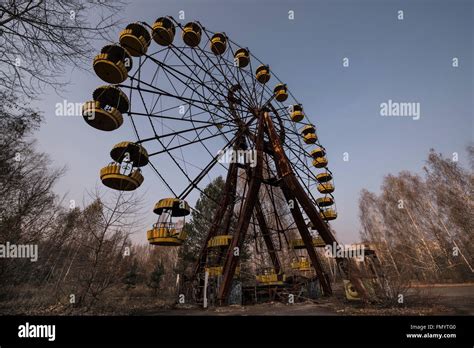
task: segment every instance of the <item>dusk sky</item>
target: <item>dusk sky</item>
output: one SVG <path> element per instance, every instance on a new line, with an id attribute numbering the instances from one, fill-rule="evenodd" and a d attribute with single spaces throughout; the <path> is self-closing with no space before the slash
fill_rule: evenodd
<path id="1" fill-rule="evenodd" d="M 151 24 L 159 17 L 169 15 L 177 19 L 179 10 L 186 11 L 183 24 L 197 19 L 212 31 L 224 31 L 232 40 L 250 48 L 253 54 L 268 64 L 304 106 L 307 116 L 317 127 L 321 143 L 326 147 L 336 187 L 335 195 L 339 217 L 331 224 L 341 242 L 355 242 L 359 238 L 358 199 L 362 188 L 378 192 L 384 176 L 406 170 L 420 173 L 431 147 L 449 157 L 457 151 L 461 164 L 467 166 L 466 147 L 474 139 L 473 121 L 473 1 L 452 0 L 448 1 L 355 1 L 346 0 L 256 1 L 248 0 L 134 1 L 122 12 L 124 25 L 141 20 Z M 89 127 L 81 117 L 55 117 L 55 105 L 64 101 L 78 103 L 90 100 L 92 91 L 103 82 L 93 73 L 92 64 L 89 72 L 75 70 L 63 78 L 71 82 L 61 96 L 49 90 L 35 104 L 44 114 L 46 121 L 37 135 L 39 149 L 49 153 L 55 167 L 68 166 L 68 171 L 56 188 L 58 194 L 81 204 L 86 191 L 100 185 L 98 170 L 110 161 L 108 153 L 113 145 L 123 140 L 134 140 L 135 136 L 128 119 L 119 130 L 109 133 L 100 132 Z M 139 190 L 144 194 L 149 211 L 145 211 L 144 229 L 154 221 L 151 209 L 156 200 L 170 195 L 149 168 L 144 169 L 145 182 Z M 421 117 L 383 117 L 380 113 L 380 105 L 389 101 L 419 103 Z M 147 242 L 144 230 L 133 239 L 141 243 Z M 349 67 L 342 66 L 344 57 L 349 58 Z M 294 21 L 287 18 L 290 10 L 294 11 Z M 398 20 L 399 10 L 403 11 L 404 20 Z M 345 152 L 349 153 L 349 161 L 342 160 Z M 458 58 L 458 66 L 453 68 L 453 58 Z M 97 44 L 97 52 L 107 43 Z"/>

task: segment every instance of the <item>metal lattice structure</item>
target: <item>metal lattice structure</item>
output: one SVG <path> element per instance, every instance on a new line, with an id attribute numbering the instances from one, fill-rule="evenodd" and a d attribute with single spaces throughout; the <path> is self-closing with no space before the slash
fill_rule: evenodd
<path id="1" fill-rule="evenodd" d="M 194 193 L 205 194 L 204 187 L 211 178 L 225 174 L 225 187 L 214 216 L 208 216 L 211 225 L 194 269 L 194 278 L 202 283 L 205 273 L 209 277 L 220 277 L 217 299 L 223 304 L 228 298 L 234 276 L 240 272 L 240 250 L 249 236 L 261 241 L 260 249 L 265 255 L 262 262 L 268 262 L 269 271 L 255 275 L 256 282 L 263 285 L 285 283 L 286 277 L 281 255 L 282 244 L 295 258 L 291 264 L 292 270 L 304 272 L 313 271 L 326 295 L 332 291 L 315 248 L 337 242 L 327 222 L 337 217 L 334 196 L 333 174 L 329 169 L 325 149 L 319 142 L 315 126 L 308 121 L 302 106 L 274 73 L 247 48 L 237 44 L 224 33 L 213 33 L 198 22 L 191 22 L 183 26 L 170 17 L 161 17 L 151 26 L 142 22 L 128 25 L 120 35 L 119 43 L 105 46 L 95 58 L 93 64 L 96 75 L 109 84 L 95 89 L 92 100 L 84 104 L 83 115 L 88 124 L 103 131 L 112 131 L 122 126 L 126 113 L 137 139 L 118 143 L 111 151 L 112 162 L 101 170 L 101 181 L 108 187 L 119 190 L 135 190 L 144 180 L 141 168 L 147 165 L 171 194 L 154 205 L 154 212 L 159 215 L 158 221 L 147 233 L 149 243 L 158 245 L 180 246 L 186 238 L 183 220 L 192 210 L 187 201 Z M 226 162 L 222 160 L 226 153 L 252 155 L 254 162 L 235 157 Z M 340 269 L 347 275 L 347 260 L 339 259 Z M 359 291 L 363 290 L 357 280 L 353 280 Z M 176 35 L 181 31 L 181 41 Z"/>

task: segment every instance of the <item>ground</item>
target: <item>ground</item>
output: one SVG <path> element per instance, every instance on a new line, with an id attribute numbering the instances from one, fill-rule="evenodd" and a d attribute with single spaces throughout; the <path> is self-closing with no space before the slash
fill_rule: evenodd
<path id="1" fill-rule="evenodd" d="M 285 304 L 278 302 L 264 303 L 256 305 L 216 307 L 205 309 L 197 305 L 175 305 L 169 297 L 163 298 L 151 294 L 149 290 L 143 289 L 136 289 L 107 296 L 104 300 L 96 302 L 94 308 L 73 308 L 67 302 L 59 303 L 38 303 L 34 296 L 18 296 L 21 301 L 17 300 L 10 302 L 0 302 L 0 315 L 114 315 L 179 316 L 183 315 L 196 316 L 229 316 L 272 315 L 281 316 L 336 316 L 361 315 L 474 315 L 474 283 L 466 284 L 442 284 L 415 286 L 406 295 L 404 304 L 383 305 L 367 304 L 360 302 L 346 301 L 341 288 L 334 287 L 334 296 L 320 299 L 292 304 Z"/>
<path id="2" fill-rule="evenodd" d="M 233 306 L 204 309 L 194 306 L 184 306 L 171 309 L 159 310 L 152 310 L 136 314 L 155 315 L 279 315 L 315 315 L 319 316 L 350 315 L 474 315 L 474 284 L 431 285 L 419 286 L 408 294 L 405 305 L 386 306 L 370 305 L 354 302 L 348 302 L 338 295 L 328 298 L 289 305 L 276 302 L 249 306 Z"/>

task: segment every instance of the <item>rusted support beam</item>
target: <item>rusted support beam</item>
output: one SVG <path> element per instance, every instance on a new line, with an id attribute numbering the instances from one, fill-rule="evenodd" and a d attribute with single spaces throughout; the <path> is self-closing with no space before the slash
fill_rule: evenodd
<path id="1" fill-rule="evenodd" d="M 283 184 L 287 189 L 297 200 L 319 234 L 326 244 L 333 245 L 338 245 L 337 241 L 326 223 L 321 217 L 317 209 L 314 204 L 308 196 L 296 177 L 286 156 L 279 137 L 275 129 L 269 113 L 267 111 L 264 115 L 266 124 L 266 128 L 270 139 L 274 147 L 276 166 L 280 171 Z M 336 258 L 337 262 L 342 273 L 349 278 L 362 298 L 368 298 L 368 294 L 360 278 L 353 276 L 350 271 L 351 260 L 342 258 Z M 310 236 L 307 236 L 305 232 L 300 230 L 301 236 L 305 244 L 307 250 L 314 249 L 312 243 L 309 245 Z"/>
<path id="2" fill-rule="evenodd" d="M 274 268 L 276 273 L 279 274 L 281 271 L 281 265 L 277 254 L 275 248 L 270 232 L 266 223 L 265 217 L 262 210 L 260 202 L 257 201 L 255 208 L 255 213 L 261 233 L 265 242 L 267 250 L 271 259 Z"/>
<path id="3" fill-rule="evenodd" d="M 291 189 L 289 189 L 287 181 L 290 176 L 295 177 L 293 172 L 289 164 L 278 137 L 275 131 L 270 117 L 268 113 L 265 113 L 266 128 L 274 147 L 275 158 L 277 172 L 282 179 L 280 186 L 287 202 L 293 201 L 293 206 L 290 210 L 299 232 L 307 250 L 309 257 L 318 277 L 323 290 L 324 295 L 331 295 L 332 291 L 331 286 L 323 270 L 321 263 L 313 245 L 312 237 L 302 214 L 298 203 Z"/>
<path id="4" fill-rule="evenodd" d="M 275 129 L 269 113 L 265 113 L 267 129 L 270 139 L 274 147 L 276 166 L 281 171 L 281 178 L 286 184 L 288 188 L 296 197 L 304 210 L 324 241 L 327 244 L 337 243 L 337 242 L 334 236 L 320 216 L 318 211 L 311 200 L 306 193 L 296 177 L 286 156 L 283 148 Z"/>
<path id="5" fill-rule="evenodd" d="M 313 267 L 315 270 L 323 290 L 323 294 L 327 296 L 331 295 L 332 291 L 330 283 L 329 283 L 318 256 L 314 247 L 312 237 L 302 214 L 298 203 L 294 196 L 283 181 L 281 187 L 284 194 L 285 198 L 288 202 L 293 201 L 293 206 L 290 210 L 299 232 L 304 243 Z"/>
<path id="6" fill-rule="evenodd" d="M 236 195 L 237 181 L 238 175 L 233 176 L 234 184 L 232 185 L 231 198 L 232 198 L 228 208 L 227 209 L 222 226 L 224 231 L 228 231 L 225 233 L 229 234 L 232 218 L 234 215 L 234 211 L 236 199 Z M 221 261 L 224 255 L 223 253 L 219 253 L 217 256 L 216 264 L 221 264 Z M 239 168 L 239 164 L 237 164 L 237 168 Z"/>
<path id="7" fill-rule="evenodd" d="M 268 112 L 265 113 L 266 127 L 270 139 L 274 147 L 275 158 L 276 166 L 280 173 L 282 182 L 284 181 L 288 189 L 293 193 L 300 203 L 302 207 L 326 244 L 338 243 L 337 242 L 334 236 L 320 216 L 318 211 L 304 190 L 296 177 L 286 156 L 279 138 L 277 134 L 270 116 Z"/>
<path id="8" fill-rule="evenodd" d="M 259 119 L 256 143 L 255 144 L 255 149 L 257 153 L 257 162 L 255 167 L 251 170 L 251 174 L 248 191 L 246 195 L 242 211 L 239 217 L 236 229 L 225 257 L 223 268 L 223 279 L 218 292 L 218 299 L 221 304 L 225 304 L 228 298 L 230 291 L 232 282 L 236 267 L 239 261 L 244 239 L 250 223 L 250 219 L 253 212 L 257 200 L 262 178 L 263 158 L 264 119 L 263 115 L 259 114 Z"/>
<path id="9" fill-rule="evenodd" d="M 236 163 L 231 163 L 227 175 L 224 189 L 224 193 L 220 200 L 218 209 L 215 213 L 213 221 L 211 227 L 201 248 L 199 256 L 194 267 L 193 277 L 196 278 L 201 270 L 202 266 L 205 262 L 207 257 L 207 244 L 211 238 L 217 235 L 218 230 L 223 218 L 230 207 L 230 206 L 234 207 L 232 203 L 235 199 L 235 193 L 237 181 L 238 168 Z"/>
<path id="10" fill-rule="evenodd" d="M 232 178 L 233 182 L 232 182 L 230 195 L 231 199 L 225 215 L 224 220 L 222 224 L 224 231 L 228 231 L 226 232 L 227 234 L 230 229 L 230 225 L 231 225 L 232 218 L 234 215 L 234 210 L 236 199 L 236 193 L 238 174 L 238 169 L 239 167 L 237 163 L 237 168 L 235 172 L 235 174 Z"/>

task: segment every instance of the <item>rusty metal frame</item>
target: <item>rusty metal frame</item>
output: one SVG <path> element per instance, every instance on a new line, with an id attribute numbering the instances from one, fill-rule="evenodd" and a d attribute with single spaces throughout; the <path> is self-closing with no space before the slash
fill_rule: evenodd
<path id="1" fill-rule="evenodd" d="M 279 136 L 275 129 L 269 112 L 255 112 L 258 122 L 258 128 L 255 140 L 255 149 L 257 153 L 257 163 L 254 168 L 246 167 L 246 171 L 248 179 L 248 189 L 243 200 L 243 204 L 232 239 L 224 257 L 222 277 L 218 291 L 218 300 L 221 305 L 226 303 L 230 292 L 233 279 L 243 245 L 253 213 L 256 218 L 274 268 L 277 274 L 281 272 L 281 264 L 263 213 L 262 206 L 258 200 L 260 187 L 264 183 L 263 172 L 263 158 L 266 144 L 271 146 L 271 151 L 268 155 L 273 158 L 279 179 L 278 184 L 286 200 L 293 201 L 293 206 L 290 210 L 298 230 L 320 282 L 324 295 L 332 295 L 331 285 L 323 269 L 319 256 L 314 247 L 312 237 L 303 215 L 303 211 L 326 244 L 338 245 L 335 237 L 327 224 L 321 217 L 318 210 L 299 182 L 286 156 Z M 229 166 L 225 187 L 225 193 L 221 199 L 220 206 L 214 217 L 212 227 L 207 236 L 194 270 L 195 278 L 199 273 L 207 257 L 207 243 L 217 232 L 224 218 L 224 225 L 229 226 L 233 213 L 239 165 L 234 163 Z M 367 293 L 360 279 L 349 271 L 350 259 L 338 258 L 337 262 L 341 273 L 352 282 L 361 296 L 365 298 Z M 269 142 L 265 142 L 265 134 L 267 134 Z"/>
<path id="2" fill-rule="evenodd" d="M 257 201 L 255 207 L 255 213 L 260 230 L 266 245 L 267 251 L 268 252 L 277 275 L 281 272 L 281 264 L 277 253 L 269 230 L 266 221 L 265 217 L 262 210 L 261 205 L 259 201 Z"/>
<path id="3" fill-rule="evenodd" d="M 219 203 L 219 207 L 215 214 L 211 228 L 207 235 L 203 245 L 201 248 L 199 256 L 194 268 L 193 276 L 196 278 L 199 273 L 202 269 L 202 266 L 205 262 L 207 257 L 208 251 L 207 245 L 210 239 L 217 235 L 218 230 L 224 217 L 225 217 L 225 225 L 230 224 L 230 220 L 229 215 L 231 218 L 234 205 L 238 171 L 237 163 L 231 163 L 227 175 L 224 190 L 224 194 Z"/>
<path id="4" fill-rule="evenodd" d="M 259 115 L 257 137 L 255 144 L 255 149 L 257 153 L 257 159 L 256 166 L 251 171 L 249 186 L 243 205 L 242 213 L 240 214 L 236 229 L 225 257 L 223 268 L 223 277 L 221 285 L 218 292 L 218 299 L 221 304 L 225 304 L 229 295 L 233 278 L 237 264 L 240 258 L 240 253 L 250 223 L 250 219 L 254 210 L 262 180 L 263 164 L 264 117 L 260 112 Z M 240 250 L 236 256 L 235 250 Z"/>
<path id="5" fill-rule="evenodd" d="M 282 182 L 281 188 L 287 201 L 293 201 L 293 206 L 290 210 L 299 232 L 304 243 L 313 267 L 315 270 L 323 290 L 323 294 L 328 296 L 332 294 L 331 286 L 326 275 L 324 271 L 318 255 L 314 247 L 312 238 L 300 209 L 298 202 L 295 197 L 287 187 L 285 182 Z"/>
<path id="6" fill-rule="evenodd" d="M 275 160 L 277 164 L 276 166 L 280 172 L 282 183 L 282 187 L 286 193 L 295 198 L 294 202 L 296 207 L 298 202 L 319 234 L 326 244 L 334 245 L 338 245 L 337 241 L 326 222 L 321 217 L 316 207 L 308 196 L 296 177 L 286 156 L 282 145 L 274 126 L 269 113 L 265 111 L 264 115 L 266 126 L 266 130 L 270 140 L 273 145 Z M 360 278 L 350 272 L 351 260 L 342 258 L 336 258 L 341 273 L 350 279 L 361 297 L 365 299 L 368 298 L 367 291 Z M 319 259 L 314 249 L 311 236 L 305 224 L 305 228 L 298 228 L 299 231 L 314 267 L 317 273 L 320 266 Z M 324 291 L 324 286 L 328 294 L 332 293 L 329 283 L 324 276 L 320 276 L 320 280 Z M 297 209 L 292 209 L 292 213 L 296 223 L 300 220 L 300 224 L 302 225 Z M 318 271 L 322 274 L 322 269 Z"/>

